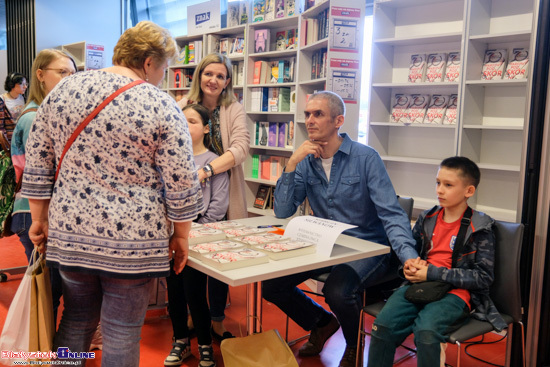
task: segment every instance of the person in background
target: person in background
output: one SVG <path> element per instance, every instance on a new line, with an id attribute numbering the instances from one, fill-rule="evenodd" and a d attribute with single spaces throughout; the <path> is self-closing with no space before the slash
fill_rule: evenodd
<path id="1" fill-rule="evenodd" d="M 29 236 L 41 254 L 46 252 L 47 266 L 59 269 L 63 286 L 64 308 L 53 348 L 66 347 L 73 352 L 87 352 L 99 321 L 103 337 L 102 367 L 139 366 L 141 331 L 155 278 L 168 276 L 172 256 L 176 275 L 181 272 L 187 261 L 189 228 L 192 220 L 203 210 L 203 201 L 192 153 L 192 144 L 185 118 L 173 99 L 156 87 L 163 80 L 169 61 L 176 56 L 177 45 L 167 30 L 149 21 L 143 21 L 125 31 L 114 48 L 113 66 L 100 70 L 84 71 L 62 80 L 46 97 L 38 110 L 28 139 L 22 189 L 22 195 L 29 199 L 32 221 Z M 124 92 L 105 106 L 77 137 L 60 164 L 60 157 L 71 135 L 93 110 L 118 89 L 136 81 L 146 81 Z M 70 359 L 75 365 L 85 365 L 86 359 Z M 64 69 L 47 70 L 62 75 Z M 57 165 L 60 169 L 56 180 L 55 175 Z"/>
<path id="2" fill-rule="evenodd" d="M 441 350 L 441 345 L 446 346 L 445 335 L 459 328 L 469 318 L 471 309 L 475 309 L 477 317 L 492 323 L 496 330 L 501 330 L 507 326 L 490 299 L 489 288 L 494 279 L 495 240 L 492 226 L 494 222 L 492 218 L 481 212 L 472 210 L 462 247 L 458 254 L 456 266 L 452 265 L 453 251 L 463 218 L 469 208 L 468 199 L 474 195 L 480 180 L 480 172 L 478 166 L 467 157 L 450 157 L 441 162 L 436 179 L 436 193 L 440 205 L 421 213 L 412 231 L 422 257 L 403 269 L 405 277 L 409 282 L 393 293 L 374 322 L 369 349 L 368 365 L 372 367 L 392 366 L 396 348 L 413 332 L 417 351 L 418 367 L 445 366 L 445 352 Z M 406 298 L 405 294 L 412 284 L 426 281 L 439 281 L 451 284 L 452 288 L 440 299 L 424 305 L 411 302 Z"/>
<path id="3" fill-rule="evenodd" d="M 62 51 L 54 49 L 44 49 L 38 53 L 31 67 L 31 81 L 27 103 L 19 117 L 12 136 L 11 145 L 12 160 L 16 174 L 17 183 L 22 179 L 25 163 L 26 144 L 37 110 L 44 99 L 53 88 L 64 78 L 75 73 L 76 69 L 74 61 L 70 56 Z M 17 234 L 24 247 L 28 262 L 35 247 L 29 237 L 29 231 L 32 221 L 28 199 L 22 197 L 20 191 L 15 196 L 11 229 L 13 233 Z M 62 293 L 61 277 L 57 268 L 52 268 L 50 271 L 54 317 L 57 321 L 57 313 Z"/>
<path id="4" fill-rule="evenodd" d="M 210 111 L 211 117 L 209 125 L 212 136 L 212 151 L 220 156 L 211 162 L 210 166 L 202 167 L 198 172 L 200 181 L 215 175 L 228 171 L 230 179 L 229 188 L 229 205 L 227 213 L 227 220 L 238 219 L 247 217 L 244 174 L 242 164 L 247 157 L 250 145 L 250 137 L 246 122 L 244 109 L 234 96 L 231 80 L 232 76 L 232 68 L 231 61 L 224 55 L 213 53 L 204 57 L 195 69 L 193 80 L 189 94 L 177 103 L 182 108 L 188 104 L 196 103 L 204 106 Z M 224 310 L 226 305 L 228 290 L 227 285 L 209 276 L 208 281 L 208 293 L 212 323 L 212 329 L 214 338 L 219 341 L 233 336 L 225 328 L 223 321 L 225 317 Z"/>
<path id="5" fill-rule="evenodd" d="M 341 97 L 334 92 L 322 91 L 310 96 L 305 109 L 306 125 L 309 137 L 291 156 L 282 175 L 277 182 L 274 197 L 274 210 L 277 217 L 287 218 L 295 214 L 298 207 L 307 197 L 314 215 L 318 217 L 342 222 L 357 226 L 344 232 L 351 236 L 391 246 L 403 264 L 418 257 L 411 231 L 409 219 L 399 204 L 394 190 L 381 158 L 372 148 L 351 140 L 347 134 L 340 134 L 339 129 L 344 124 L 345 105 Z M 390 254 L 374 257 L 270 280 L 263 282 L 263 295 L 265 299 L 275 304 L 303 328 L 311 331 L 310 338 L 298 351 L 303 357 L 319 355 L 325 343 L 341 326 L 346 342 L 346 348 L 339 367 L 355 366 L 359 317 L 362 306 L 362 291 L 382 279 L 390 269 Z M 323 288 L 327 303 L 336 317 L 303 293 L 297 286 L 314 275 L 331 272 Z"/>
<path id="6" fill-rule="evenodd" d="M 164 362 L 164 366 L 179 366 L 191 353 L 187 320 L 188 316 L 187 309 L 188 304 L 197 335 L 200 359 L 199 367 L 212 367 L 216 365 L 212 348 L 211 319 L 206 295 L 207 281 L 207 275 L 191 267 L 185 267 L 181 274 L 175 274 L 172 270 L 167 280 L 167 284 L 169 307 L 168 307 L 173 329 L 173 347 Z M 192 104 L 182 108 L 188 124 L 193 144 L 193 152 L 196 165 L 199 169 L 218 157 L 211 149 L 211 139 L 209 123 L 210 114 L 207 108 L 198 104 Z M 225 215 L 228 207 L 229 179 L 226 171 L 201 181 L 201 185 L 205 207 L 196 220 L 199 224 L 220 221 Z"/>
<path id="7" fill-rule="evenodd" d="M 0 131 L 5 135 L 9 143 L 11 140 L 13 131 L 18 118 L 22 111 L 25 104 L 24 94 L 27 89 L 28 85 L 26 77 L 20 73 L 11 73 L 5 78 L 4 88 L 7 92 L 0 96 Z"/>

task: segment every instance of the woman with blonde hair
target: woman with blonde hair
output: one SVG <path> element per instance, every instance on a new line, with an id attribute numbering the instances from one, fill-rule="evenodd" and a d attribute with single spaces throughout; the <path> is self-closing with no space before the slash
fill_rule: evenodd
<path id="1" fill-rule="evenodd" d="M 231 62 L 227 56 L 217 53 L 212 53 L 203 58 L 195 70 L 189 94 L 177 103 L 181 108 L 192 103 L 197 103 L 205 107 L 210 111 L 211 117 L 209 124 L 210 133 L 212 137 L 212 149 L 219 157 L 198 170 L 199 180 L 203 180 L 218 174 L 228 171 L 230 176 L 229 191 L 229 205 L 227 213 L 227 219 L 247 218 L 243 164 L 248 154 L 250 145 L 250 137 L 246 122 L 245 111 L 234 95 L 231 81 L 232 75 L 232 67 Z M 224 310 L 226 303 L 228 291 L 227 285 L 209 276 L 208 281 L 208 293 L 211 315 L 213 323 L 212 332 L 215 339 L 220 341 L 233 335 L 225 329 L 223 322 L 225 317 Z"/>
<path id="2" fill-rule="evenodd" d="M 176 54 L 177 46 L 168 31 L 147 20 L 123 32 L 114 50 L 113 66 L 105 69 L 80 72 L 63 80 L 47 95 L 37 113 L 28 139 L 22 193 L 29 200 L 33 223 L 28 234 L 40 252 L 46 252 L 47 266 L 59 269 L 63 285 L 64 307 L 53 350 L 63 352 L 75 365 L 85 365 L 86 359 L 75 359 L 69 352 L 88 352 L 93 333 L 100 321 L 103 338 L 102 366 L 134 367 L 139 365 L 140 337 L 154 278 L 168 276 L 170 256 L 174 258 L 174 272 L 181 272 L 187 260 L 190 223 L 203 208 L 202 195 L 196 172 L 191 141 L 185 118 L 173 99 L 156 87 L 163 80 L 168 63 Z M 81 124 L 95 110 L 109 100 L 86 126 Z M 61 75 L 64 70 L 58 67 L 49 71 Z"/>

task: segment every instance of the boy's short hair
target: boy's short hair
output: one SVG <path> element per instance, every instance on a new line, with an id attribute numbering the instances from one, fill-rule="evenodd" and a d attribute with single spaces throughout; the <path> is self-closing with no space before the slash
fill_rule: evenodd
<path id="1" fill-rule="evenodd" d="M 476 189 L 480 181 L 480 172 L 479 168 L 476 163 L 469 159 L 465 157 L 459 156 L 455 156 L 444 159 L 440 164 L 440 167 L 444 167 L 450 169 L 458 170 L 461 177 L 466 180 L 469 185 L 473 185 Z"/>

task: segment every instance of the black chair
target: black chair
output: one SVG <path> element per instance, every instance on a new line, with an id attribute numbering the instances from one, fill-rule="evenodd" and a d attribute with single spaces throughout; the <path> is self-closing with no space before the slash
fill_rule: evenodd
<path id="1" fill-rule="evenodd" d="M 495 237 L 495 258 L 494 281 L 490 289 L 491 298 L 504 319 L 509 326 L 507 335 L 510 335 L 514 324 L 520 325 L 521 329 L 523 366 L 525 365 L 524 336 L 524 329 L 521 320 L 521 315 L 520 261 L 523 233 L 523 224 L 500 221 L 495 221 L 494 229 Z M 449 343 L 457 344 L 457 367 L 460 367 L 461 343 L 494 330 L 491 323 L 470 318 L 464 325 L 446 337 Z M 360 325 L 358 339 L 358 352 L 356 366 L 363 366 L 364 342 L 364 335 L 371 335 L 364 330 L 364 313 L 376 317 L 384 305 L 383 301 L 378 303 L 366 306 L 361 313 Z M 507 338 L 507 349 L 506 358 L 510 356 L 511 338 Z M 402 345 L 409 350 L 414 350 Z"/>
<path id="2" fill-rule="evenodd" d="M 374 299 L 378 300 L 381 294 L 390 289 L 393 289 L 401 282 L 397 272 L 389 272 L 381 279 L 363 292 L 363 305 L 367 305 L 367 295 L 369 298 L 374 295 Z M 400 205 L 402 207 L 411 222 L 414 203 L 414 199 L 410 197 L 402 197 L 398 195 L 397 198 Z M 309 333 L 291 341 L 288 340 L 288 330 L 289 318 L 287 315 L 286 320 L 285 342 L 286 340 L 290 346 L 299 341 L 309 337 Z M 321 283 L 325 283 L 331 272 L 327 272 L 312 278 L 314 280 Z M 314 291 L 302 290 L 307 293 L 319 296 L 325 296 L 321 293 L 313 292 Z M 398 261 L 394 253 L 392 254 L 392 261 Z"/>

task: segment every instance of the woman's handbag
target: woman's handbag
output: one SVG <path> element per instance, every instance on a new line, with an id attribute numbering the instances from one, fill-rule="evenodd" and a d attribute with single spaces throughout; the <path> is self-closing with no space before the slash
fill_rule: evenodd
<path id="1" fill-rule="evenodd" d="M 414 283 L 405 291 L 405 298 L 410 302 L 418 304 L 427 304 L 439 300 L 445 296 L 453 287 L 451 284 L 443 281 L 423 281 L 425 282 Z M 452 267 L 456 267 L 456 262 L 464 244 L 464 240 L 467 229 L 471 222 L 472 210 L 469 206 L 465 212 L 461 221 L 461 225 L 455 241 L 452 256 Z"/>
<path id="2" fill-rule="evenodd" d="M 221 343 L 220 347 L 225 367 L 251 367 L 255 366 L 268 367 L 299 367 L 293 353 L 285 341 L 282 339 L 277 330 L 272 329 L 267 331 L 242 337 L 224 339 Z"/>

